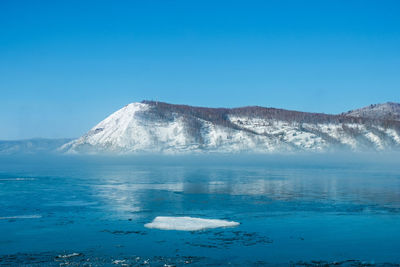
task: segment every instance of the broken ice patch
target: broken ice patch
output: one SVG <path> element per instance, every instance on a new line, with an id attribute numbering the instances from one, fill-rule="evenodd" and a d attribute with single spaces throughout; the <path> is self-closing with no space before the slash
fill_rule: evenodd
<path id="1" fill-rule="evenodd" d="M 0 217 L 0 220 L 4 220 L 19 219 L 35 219 L 42 218 L 42 216 L 40 215 L 19 215 L 15 216 L 10 216 Z"/>
<path id="2" fill-rule="evenodd" d="M 157 216 L 152 222 L 144 225 L 145 227 L 150 228 L 165 230 L 195 231 L 206 229 L 225 227 L 234 227 L 239 225 L 238 222 L 222 220 L 218 219 L 207 219 L 191 217 L 177 217 L 161 216 Z"/>

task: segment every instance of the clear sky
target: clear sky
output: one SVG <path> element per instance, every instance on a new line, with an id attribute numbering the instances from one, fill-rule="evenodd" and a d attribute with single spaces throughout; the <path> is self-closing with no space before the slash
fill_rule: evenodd
<path id="1" fill-rule="evenodd" d="M 111 113 L 129 103 L 145 99 L 214 107 L 231 107 L 249 105 L 257 105 L 315 112 L 338 113 L 370 104 L 391 101 L 400 103 L 400 1 L 336 0 L 256 1 L 174 0 L 86 1 L 29 1 L 1 0 L 0 5 L 0 139 L 15 139 L 37 137 L 78 137 Z"/>

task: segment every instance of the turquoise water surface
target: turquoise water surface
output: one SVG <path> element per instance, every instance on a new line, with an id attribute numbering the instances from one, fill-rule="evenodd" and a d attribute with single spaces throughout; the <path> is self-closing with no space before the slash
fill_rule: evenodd
<path id="1" fill-rule="evenodd" d="M 244 266 L 309 266 L 334 265 L 351 266 L 374 265 L 395 265 L 400 263 L 400 168 L 395 159 L 377 162 L 371 158 L 356 159 L 281 156 L 277 157 L 165 157 L 98 158 L 94 157 L 26 157 L 4 157 L 0 159 L 0 265 L 44 265 L 141 266 L 219 266 L 223 265 Z M 237 221 L 241 225 L 231 228 L 220 228 L 198 231 L 169 231 L 145 228 L 144 224 L 152 221 L 157 216 L 186 216 Z"/>

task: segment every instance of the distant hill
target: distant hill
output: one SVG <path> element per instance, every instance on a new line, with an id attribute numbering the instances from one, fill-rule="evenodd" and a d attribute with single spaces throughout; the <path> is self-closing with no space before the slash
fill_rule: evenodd
<path id="1" fill-rule="evenodd" d="M 365 110 L 365 112 L 352 111 L 338 115 L 311 113 L 253 106 L 232 109 L 224 108 L 216 108 L 196 107 L 185 105 L 177 105 L 152 101 L 143 101 L 129 104 L 112 114 L 90 130 L 87 134 L 62 146 L 61 151 L 69 153 L 115 153 L 119 154 L 132 153 L 184 153 L 188 152 L 203 153 L 213 153 L 250 152 L 262 153 L 296 151 L 326 151 L 342 149 L 355 151 L 372 150 L 400 150 L 400 123 L 396 109 L 399 104 L 389 103 L 371 106 L 360 110 Z"/>
<path id="2" fill-rule="evenodd" d="M 388 103 L 370 105 L 366 107 L 354 110 L 349 111 L 342 114 L 347 116 L 362 117 L 375 119 L 398 120 L 400 120 L 400 105 L 399 103 L 387 102 Z"/>
<path id="3" fill-rule="evenodd" d="M 67 138 L 57 139 L 53 139 L 35 138 L 37 139 L 16 140 L 8 141 L 4 141 L 0 140 L 0 155 L 19 154 L 26 154 L 47 153 L 52 153 L 56 152 L 59 147 L 69 142 L 74 139 Z"/>

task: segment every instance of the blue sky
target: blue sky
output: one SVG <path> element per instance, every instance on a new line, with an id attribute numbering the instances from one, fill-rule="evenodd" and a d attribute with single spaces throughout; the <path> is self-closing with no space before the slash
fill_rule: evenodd
<path id="1" fill-rule="evenodd" d="M 391 101 L 400 102 L 400 1 L 337 0 L 299 1 L 233 1 L 174 1 L 170 0 L 156 1 L 14 1 L 2 0 L 0 7 L 0 139 L 15 139 L 37 137 L 77 137 L 114 111 L 128 103 L 145 99 L 214 107 L 231 107 L 249 105 L 257 105 L 315 112 L 336 113 L 375 103 Z"/>

